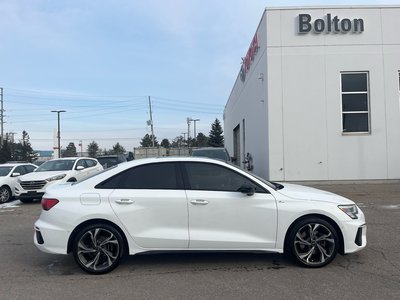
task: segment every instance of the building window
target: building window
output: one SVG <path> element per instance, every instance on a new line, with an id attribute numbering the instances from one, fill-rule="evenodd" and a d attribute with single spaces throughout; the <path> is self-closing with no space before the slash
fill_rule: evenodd
<path id="1" fill-rule="evenodd" d="M 341 75 L 341 88 L 342 110 L 342 129 L 343 133 L 370 133 L 369 100 L 369 87 L 368 72 L 343 72 Z"/>

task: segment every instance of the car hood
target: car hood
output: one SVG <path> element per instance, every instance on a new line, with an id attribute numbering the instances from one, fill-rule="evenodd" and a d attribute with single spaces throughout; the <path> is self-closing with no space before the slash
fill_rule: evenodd
<path id="1" fill-rule="evenodd" d="M 279 193 L 287 197 L 295 199 L 304 200 L 316 201 L 329 202 L 339 204 L 354 204 L 354 202 L 342 196 L 329 192 L 310 187 L 293 184 L 284 183 L 280 183 L 285 187 L 277 191 Z"/>
<path id="2" fill-rule="evenodd" d="M 53 176 L 64 174 L 68 174 L 67 175 L 71 172 L 67 170 L 68 171 L 52 171 L 36 172 L 32 172 L 21 176 L 18 178 L 22 181 L 26 181 L 45 180 Z"/>

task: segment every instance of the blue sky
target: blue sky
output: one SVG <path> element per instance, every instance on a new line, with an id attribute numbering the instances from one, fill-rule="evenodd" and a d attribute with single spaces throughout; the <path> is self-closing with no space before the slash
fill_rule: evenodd
<path id="1" fill-rule="evenodd" d="M 230 1 L 206 0 L 149 0 L 143 1 L 125 0 L 0 0 L 0 87 L 4 88 L 5 132 L 16 132 L 15 137 L 19 140 L 23 129 L 29 133 L 32 145 L 37 150 L 47 150 L 53 148 L 57 119 L 56 114 L 49 111 L 62 109 L 68 111 L 61 114 L 61 143 L 64 149 L 69 142 L 79 143 L 82 139 L 84 148 L 94 139 L 102 148 L 110 148 L 118 141 L 128 150 L 138 146 L 141 138 L 151 130 L 145 123 L 149 118 L 148 97 L 151 95 L 155 135 L 160 142 L 162 138 L 172 139 L 187 131 L 186 117 L 201 119 L 197 124 L 197 132 L 209 133 L 211 123 L 217 118 L 222 121 L 223 109 L 240 68 L 241 57 L 245 55 L 265 7 L 270 6 L 334 5 L 341 4 L 399 4 L 400 1 L 250 1 L 234 0 Z"/>

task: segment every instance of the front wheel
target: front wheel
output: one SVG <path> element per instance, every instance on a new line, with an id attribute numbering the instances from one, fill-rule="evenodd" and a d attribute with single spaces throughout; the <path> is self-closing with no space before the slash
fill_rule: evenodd
<path id="1" fill-rule="evenodd" d="M 111 271 L 118 266 L 123 255 L 124 249 L 124 243 L 121 234 L 113 227 L 106 224 L 93 224 L 82 229 L 76 236 L 73 243 L 73 252 L 75 260 L 80 267 L 86 272 L 94 274 L 103 274 Z"/>
<path id="2" fill-rule="evenodd" d="M 7 202 L 11 199 L 12 195 L 11 190 L 6 186 L 4 186 L 0 188 L 0 204 L 6 203 Z"/>
<path id="3" fill-rule="evenodd" d="M 330 263 L 335 257 L 339 248 L 339 242 L 338 235 L 334 227 L 328 222 L 320 218 L 308 218 L 297 223 L 289 234 L 288 244 L 287 244 L 289 252 L 296 262 L 303 266 L 307 267 L 316 268 L 324 266 Z"/>

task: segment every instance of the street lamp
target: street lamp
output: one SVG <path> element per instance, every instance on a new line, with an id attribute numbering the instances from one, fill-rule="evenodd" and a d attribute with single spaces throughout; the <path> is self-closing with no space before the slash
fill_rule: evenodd
<path id="1" fill-rule="evenodd" d="M 192 120 L 194 123 L 194 137 L 193 137 L 196 141 L 197 136 L 196 135 L 196 122 L 201 120 L 199 119 L 192 119 Z"/>
<path id="2" fill-rule="evenodd" d="M 58 125 L 57 131 L 58 147 L 58 158 L 62 157 L 61 156 L 61 151 L 60 147 L 61 149 L 60 142 L 60 113 L 65 112 L 67 111 L 63 110 L 53 110 L 50 112 L 54 112 L 57 113 Z"/>

